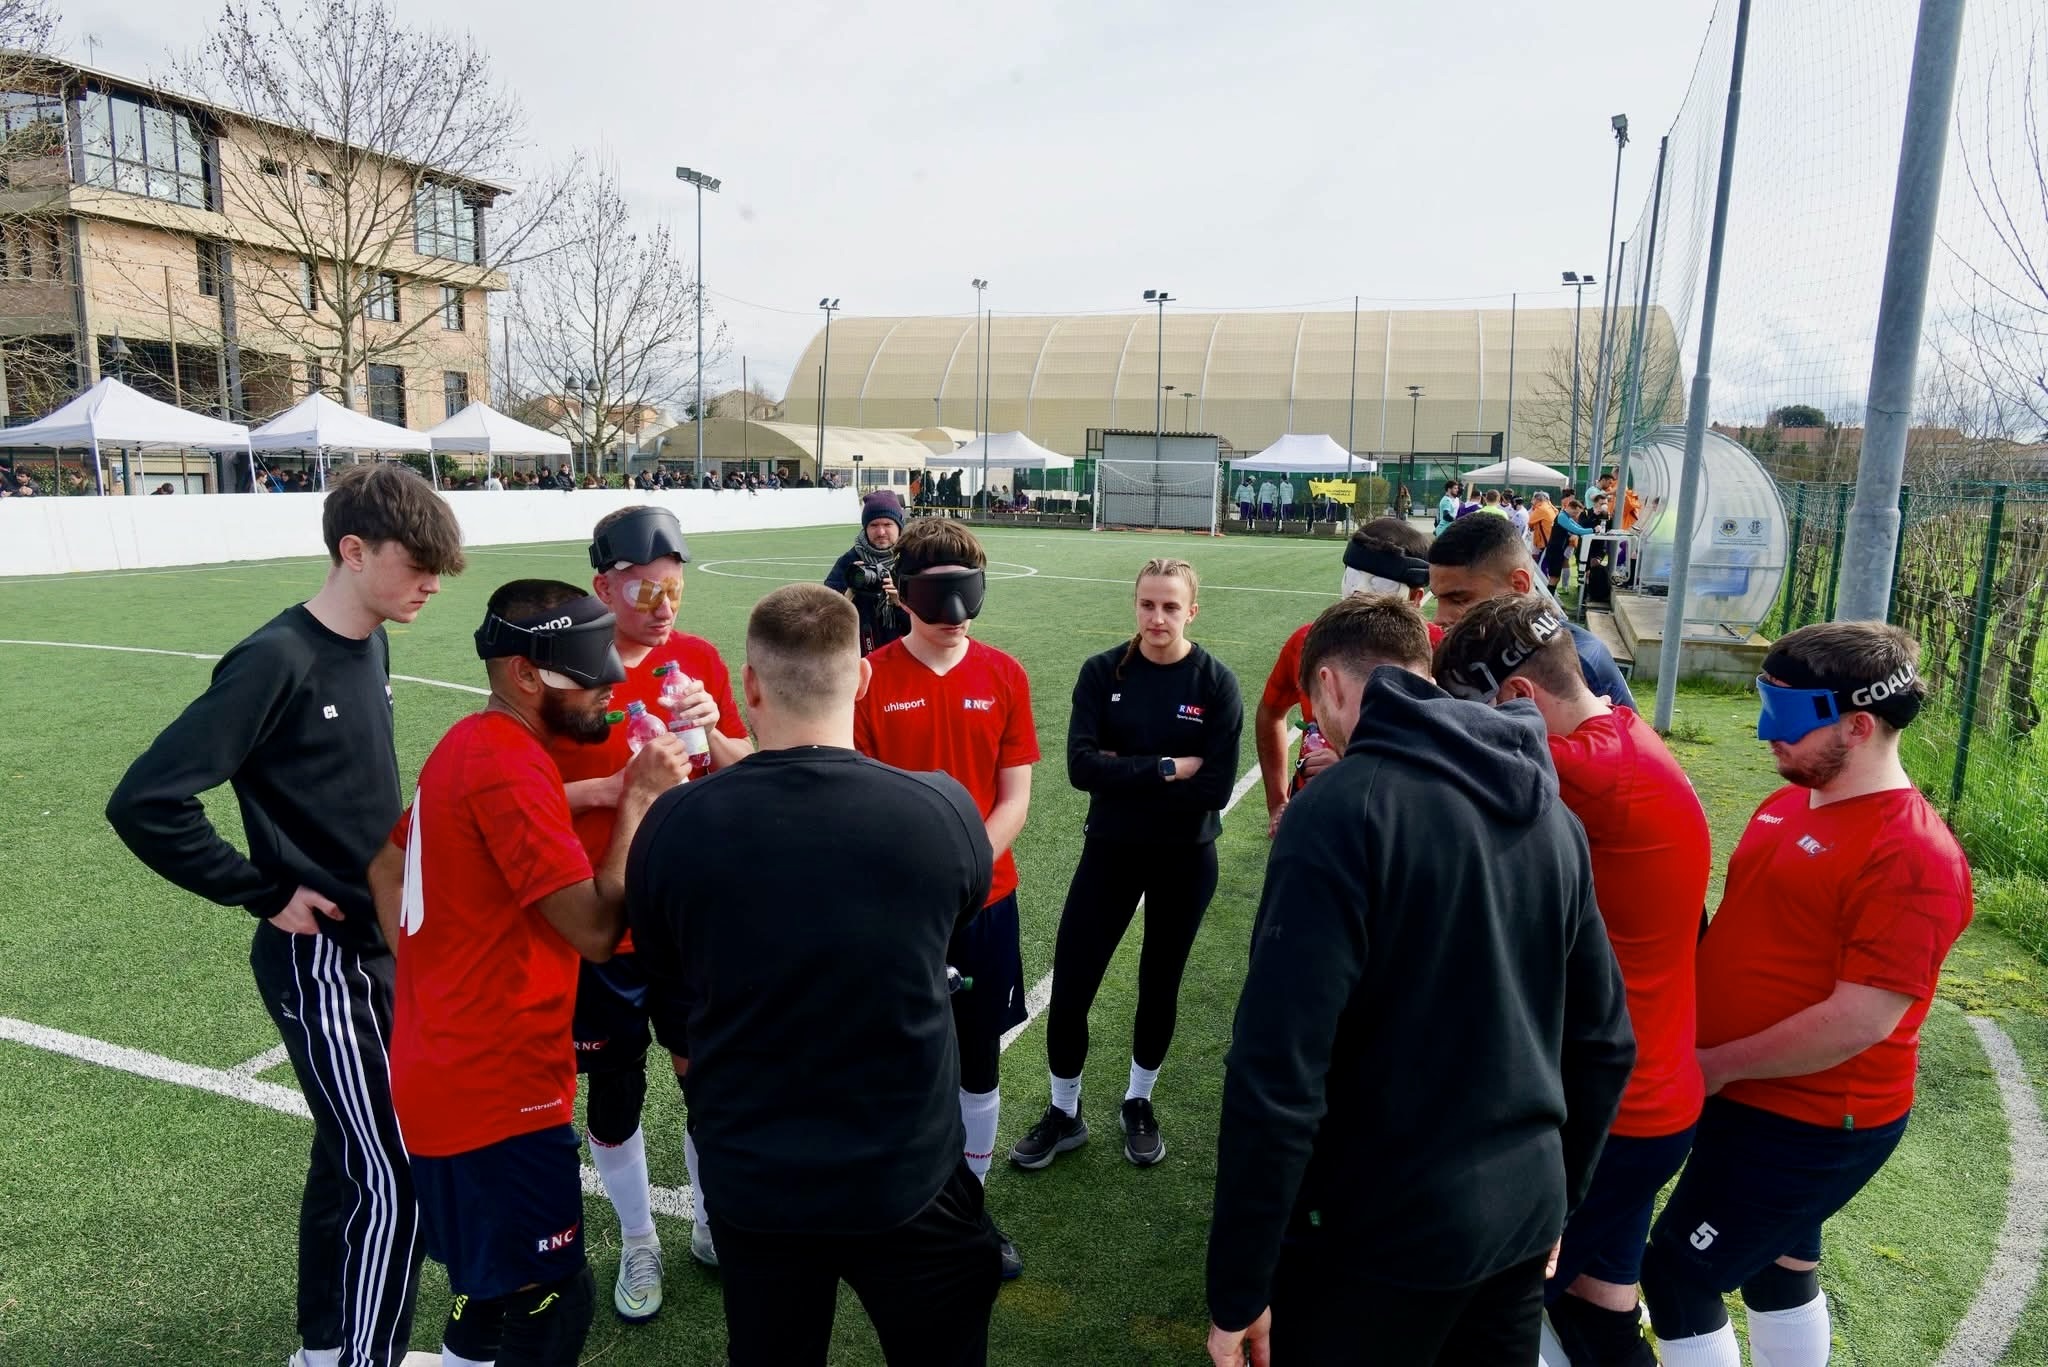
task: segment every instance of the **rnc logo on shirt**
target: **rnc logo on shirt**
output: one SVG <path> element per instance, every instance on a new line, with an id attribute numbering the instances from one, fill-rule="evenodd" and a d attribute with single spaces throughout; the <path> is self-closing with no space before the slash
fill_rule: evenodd
<path id="1" fill-rule="evenodd" d="M 1810 856 L 1817 856 L 1826 852 L 1827 848 L 1810 834 L 1801 836 L 1796 843 L 1800 849 L 1804 851 Z"/>
<path id="2" fill-rule="evenodd" d="M 963 702 L 964 710 L 978 712 L 990 712 L 993 708 L 994 698 L 985 699 L 965 698 Z"/>
<path id="3" fill-rule="evenodd" d="M 1203 706 L 1184 704 L 1178 707 L 1178 715 L 1180 719 L 1193 721 L 1199 723 L 1203 722 Z"/>

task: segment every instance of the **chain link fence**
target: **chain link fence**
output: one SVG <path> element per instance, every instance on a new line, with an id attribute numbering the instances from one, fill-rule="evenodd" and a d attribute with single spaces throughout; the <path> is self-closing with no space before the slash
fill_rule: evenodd
<path id="1" fill-rule="evenodd" d="M 2048 879 L 2048 738 L 2042 731 L 2042 696 L 2048 666 L 2048 484 L 1906 488 L 1901 497 L 1902 528 L 1894 572 L 1889 619 L 1919 639 L 1930 702 L 1906 736 L 1905 758 L 1917 782 L 1942 804 L 1980 871 Z M 1765 629 L 1776 634 L 1832 618 L 1852 485 L 1796 482 L 1780 484 L 1791 525 L 1792 554 L 1781 596 Z"/>

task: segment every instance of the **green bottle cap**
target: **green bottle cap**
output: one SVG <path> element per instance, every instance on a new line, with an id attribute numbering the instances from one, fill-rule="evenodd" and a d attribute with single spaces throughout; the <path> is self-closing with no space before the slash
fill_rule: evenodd
<path id="1" fill-rule="evenodd" d="M 623 711 L 608 711 L 605 715 L 605 720 L 608 725 L 615 725 L 623 721 L 627 714 Z"/>

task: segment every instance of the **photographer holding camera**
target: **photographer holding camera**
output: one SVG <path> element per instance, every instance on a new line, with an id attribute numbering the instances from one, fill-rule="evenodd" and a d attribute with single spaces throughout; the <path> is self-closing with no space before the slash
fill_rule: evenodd
<path id="1" fill-rule="evenodd" d="M 828 588 L 848 595 L 858 612 L 860 627 L 860 648 L 864 656 L 909 634 L 909 621 L 900 602 L 894 580 L 897 557 L 897 543 L 906 518 L 901 498 L 892 490 L 879 490 L 866 495 L 861 508 L 862 529 L 853 546 L 839 557 L 823 583 Z"/>

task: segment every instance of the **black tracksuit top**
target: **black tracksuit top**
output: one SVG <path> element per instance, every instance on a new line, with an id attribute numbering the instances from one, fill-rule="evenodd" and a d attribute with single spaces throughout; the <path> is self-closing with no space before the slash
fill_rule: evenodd
<path id="1" fill-rule="evenodd" d="M 274 916 L 303 884 L 332 900 L 345 913 L 342 922 L 319 918 L 322 933 L 361 951 L 383 945 L 366 881 L 367 865 L 387 840 L 402 808 L 393 726 L 388 640 L 381 626 L 364 639 L 344 638 L 321 625 L 303 605 L 294 605 L 236 645 L 216 664 L 210 684 L 131 766 L 109 801 L 105 814 L 121 839 L 152 870 L 183 889 L 262 918 Z M 247 856 L 225 841 L 210 823 L 198 796 L 226 782 L 233 786 L 247 834 Z"/>
<path id="2" fill-rule="evenodd" d="M 1073 692 L 1067 747 L 1068 776 L 1072 786 L 1091 795 L 1085 828 L 1088 839 L 1135 843 L 1197 845 L 1214 841 L 1221 831 L 1220 815 L 1234 786 L 1244 711 L 1235 674 L 1197 643 L 1179 663 L 1159 666 L 1122 644 L 1086 660 Z M 1190 779 L 1167 782 L 1160 773 L 1160 758 L 1202 758 L 1202 768 Z"/>

